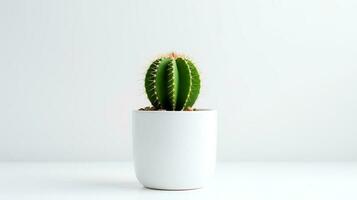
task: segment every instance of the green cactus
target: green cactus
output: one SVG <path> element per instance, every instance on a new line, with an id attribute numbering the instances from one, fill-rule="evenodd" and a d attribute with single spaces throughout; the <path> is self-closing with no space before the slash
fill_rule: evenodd
<path id="1" fill-rule="evenodd" d="M 176 110 L 184 110 L 193 106 L 200 92 L 200 79 L 199 74 L 193 62 L 186 58 L 172 53 L 173 54 L 159 58 L 152 63 L 147 71 L 145 79 L 145 87 L 148 98 L 154 107 L 155 109 Z"/>

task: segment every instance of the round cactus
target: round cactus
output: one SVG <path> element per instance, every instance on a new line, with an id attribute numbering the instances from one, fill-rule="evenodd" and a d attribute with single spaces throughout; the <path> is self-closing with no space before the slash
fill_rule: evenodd
<path id="1" fill-rule="evenodd" d="M 184 57 L 173 54 L 159 58 L 152 63 L 147 71 L 145 79 L 145 87 L 148 98 L 155 109 L 176 110 L 184 110 L 193 106 L 200 92 L 200 79 L 198 71 L 192 61 Z"/>

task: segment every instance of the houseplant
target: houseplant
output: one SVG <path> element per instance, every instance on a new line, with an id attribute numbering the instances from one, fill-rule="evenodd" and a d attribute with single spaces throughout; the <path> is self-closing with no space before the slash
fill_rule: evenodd
<path id="1" fill-rule="evenodd" d="M 144 109 L 133 111 L 133 147 L 135 171 L 138 179 L 144 186 L 148 188 L 168 190 L 178 190 L 195 189 L 203 187 L 214 172 L 216 157 L 216 136 L 217 120 L 216 111 L 207 109 L 194 109 L 192 108 L 199 94 L 201 83 L 198 71 L 194 63 L 183 56 L 173 53 L 157 59 L 152 63 L 147 71 L 145 79 L 145 89 L 152 106 Z"/>

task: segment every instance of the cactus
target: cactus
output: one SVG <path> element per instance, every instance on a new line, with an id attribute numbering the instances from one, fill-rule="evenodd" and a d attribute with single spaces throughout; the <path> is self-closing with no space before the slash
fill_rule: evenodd
<path id="1" fill-rule="evenodd" d="M 173 111 L 184 110 L 191 108 L 195 102 L 200 92 L 200 77 L 198 71 L 192 61 L 182 56 L 179 56 L 172 52 L 170 55 L 159 58 L 152 63 L 147 71 L 145 79 L 145 87 L 148 98 L 155 109 L 161 109 Z"/>

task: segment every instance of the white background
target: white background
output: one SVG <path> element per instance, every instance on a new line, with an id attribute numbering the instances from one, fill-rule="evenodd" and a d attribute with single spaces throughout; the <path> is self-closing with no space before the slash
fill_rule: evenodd
<path id="1" fill-rule="evenodd" d="M 21 160 L 131 160 L 131 135 L 130 128 L 131 110 L 149 105 L 144 92 L 143 79 L 147 67 L 156 56 L 173 51 L 189 55 L 198 65 L 202 75 L 202 92 L 195 107 L 216 108 L 219 112 L 219 126 L 218 159 L 223 160 L 257 160 L 322 161 L 357 160 L 357 11 L 357 0 L 235 0 L 211 1 L 198 0 L 152 1 L 139 0 L 105 1 L 4 0 L 0 2 L 0 161 Z"/>

